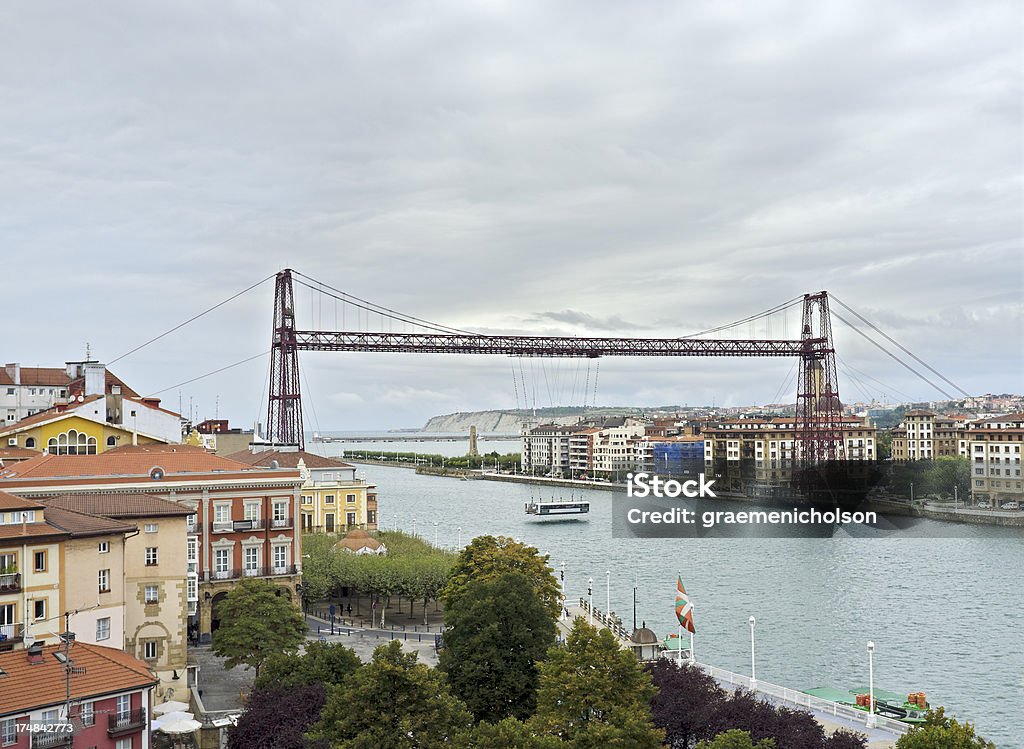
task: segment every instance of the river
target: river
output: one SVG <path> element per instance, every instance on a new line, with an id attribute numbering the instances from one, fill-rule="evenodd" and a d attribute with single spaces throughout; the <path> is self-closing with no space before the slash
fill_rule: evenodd
<path id="1" fill-rule="evenodd" d="M 594 578 L 594 606 L 604 609 L 610 593 L 611 608 L 630 626 L 633 619 L 633 585 L 637 584 L 637 616 L 661 636 L 675 631 L 674 602 L 676 571 L 681 573 L 695 610 L 697 660 L 747 674 L 751 665 L 749 616 L 755 615 L 756 666 L 758 679 L 800 689 L 822 686 L 867 687 L 868 677 L 867 641 L 874 640 L 875 687 L 901 692 L 925 691 L 930 702 L 976 724 L 980 734 L 1002 747 L 1024 747 L 1024 652 L 1019 645 L 1024 622 L 1021 574 L 1024 569 L 1024 531 L 977 526 L 958 526 L 954 537 L 793 538 L 737 539 L 640 539 L 612 537 L 612 492 L 586 490 L 575 495 L 591 501 L 591 513 L 586 521 L 538 521 L 525 516 L 522 505 L 541 491 L 535 486 L 422 476 L 408 469 L 364 465 L 361 469 L 378 487 L 381 527 L 412 531 L 443 546 L 456 546 L 460 529 L 463 544 L 477 534 L 501 534 L 525 540 L 548 554 L 553 568 L 566 561 L 565 586 L 570 600 L 587 595 L 587 578 Z M 390 444 L 382 449 L 464 454 L 465 442 Z M 333 455 L 363 446 L 339 443 L 313 446 L 316 451 Z M 480 450 L 516 451 L 516 442 L 497 442 Z"/>

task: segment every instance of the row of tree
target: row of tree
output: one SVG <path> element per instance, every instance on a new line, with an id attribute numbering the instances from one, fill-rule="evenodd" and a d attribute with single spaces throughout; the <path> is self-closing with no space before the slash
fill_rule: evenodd
<path id="1" fill-rule="evenodd" d="M 379 531 L 376 535 L 387 548 L 386 555 L 358 555 L 336 548 L 337 537 L 329 534 L 306 535 L 303 539 L 303 549 L 307 557 L 303 572 L 304 597 L 310 601 L 341 599 L 343 591 L 359 593 L 380 601 L 380 627 L 385 625 L 384 614 L 391 604 L 392 597 L 405 598 L 409 604 L 411 617 L 413 604 L 420 601 L 425 621 L 429 603 L 437 598 L 446 585 L 455 555 L 432 546 L 417 538 L 398 531 Z"/>

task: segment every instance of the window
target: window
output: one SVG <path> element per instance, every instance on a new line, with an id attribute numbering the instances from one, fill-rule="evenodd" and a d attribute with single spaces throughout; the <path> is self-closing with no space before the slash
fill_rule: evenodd
<path id="1" fill-rule="evenodd" d="M 18 735 L 16 732 L 16 718 L 11 718 L 0 721 L 0 746 L 9 746 L 14 745 L 17 741 Z"/>
<path id="2" fill-rule="evenodd" d="M 158 656 L 157 641 L 153 640 L 144 641 L 143 652 L 143 658 L 146 660 L 155 660 Z"/>
<path id="3" fill-rule="evenodd" d="M 261 509 L 261 502 L 247 502 L 244 506 L 244 519 L 249 520 L 259 520 Z"/>
<path id="4" fill-rule="evenodd" d="M 159 589 L 157 585 L 146 585 L 144 591 L 144 599 L 146 604 L 155 604 L 159 603 Z"/>
<path id="5" fill-rule="evenodd" d="M 312 496 L 306 495 L 301 496 L 301 501 L 303 505 L 308 505 L 312 504 L 312 500 L 313 500 Z"/>
<path id="6" fill-rule="evenodd" d="M 34 616 L 35 620 L 42 620 L 46 618 L 46 599 L 38 599 L 33 602 Z"/>
<path id="7" fill-rule="evenodd" d="M 8 388 L 7 391 L 7 395 L 15 395 L 15 388 Z"/>
<path id="8" fill-rule="evenodd" d="M 121 695 L 117 697 L 116 708 L 116 716 L 119 721 L 127 719 L 130 714 L 130 695 Z"/>
<path id="9" fill-rule="evenodd" d="M 258 569 L 259 561 L 259 547 L 244 547 L 244 562 L 245 570 L 250 573 L 254 573 Z"/>
<path id="10" fill-rule="evenodd" d="M 335 503 L 335 499 L 334 495 L 325 495 L 324 502 L 326 504 L 333 504 Z"/>
<path id="11" fill-rule="evenodd" d="M 230 550 L 221 548 L 222 549 L 215 549 L 214 568 L 215 573 L 227 573 L 230 568 Z"/>
<path id="12" fill-rule="evenodd" d="M 111 618 L 107 617 L 97 619 L 96 628 L 96 641 L 102 641 L 110 639 Z"/>
<path id="13" fill-rule="evenodd" d="M 186 579 L 187 587 L 187 600 L 192 601 L 198 600 L 198 589 L 197 578 L 193 577 L 189 577 Z"/>
<path id="14" fill-rule="evenodd" d="M 276 524 L 280 524 L 287 520 L 288 514 L 288 506 L 287 502 L 274 502 L 272 508 L 272 517 Z"/>
<path id="15" fill-rule="evenodd" d="M 47 551 L 36 551 L 34 554 L 34 571 L 39 572 L 45 572 L 47 568 Z"/>
<path id="16" fill-rule="evenodd" d="M 148 523 L 144 525 L 144 533 L 158 533 L 158 524 L 154 523 Z"/>
<path id="17" fill-rule="evenodd" d="M 115 749 L 132 749 L 132 738 L 131 736 L 119 739 L 115 745 Z"/>
<path id="18" fill-rule="evenodd" d="M 284 568 L 287 564 L 287 557 L 288 547 L 283 545 L 278 545 L 273 548 L 273 553 L 274 567 L 278 569 Z"/>
<path id="19" fill-rule="evenodd" d="M 350 512 L 346 514 L 346 522 L 348 526 L 355 526 L 357 522 L 357 517 L 355 512 Z"/>
<path id="20" fill-rule="evenodd" d="M 95 704 L 92 702 L 83 702 L 80 709 L 80 717 L 84 726 L 91 726 L 95 724 Z"/>
<path id="21" fill-rule="evenodd" d="M 26 448 L 36 448 L 36 439 L 33 437 L 27 437 L 25 444 Z"/>
<path id="22" fill-rule="evenodd" d="M 110 592 L 110 569 L 102 569 L 98 571 L 98 589 L 100 593 Z"/>
<path id="23" fill-rule="evenodd" d="M 145 562 L 146 566 L 156 566 L 158 563 L 158 547 L 145 547 Z"/>
<path id="24" fill-rule="evenodd" d="M 109 436 L 106 441 L 106 445 L 109 447 L 113 447 L 116 446 L 116 441 L 117 441 L 115 436 Z"/>
<path id="25" fill-rule="evenodd" d="M 356 501 L 356 495 L 354 494 L 348 494 L 346 497 L 346 502 L 349 504 L 354 504 Z"/>
<path id="26" fill-rule="evenodd" d="M 230 523 L 231 506 L 230 502 L 219 502 L 214 504 L 214 523 Z"/>
<path id="27" fill-rule="evenodd" d="M 197 538 L 193 537 L 187 538 L 187 563 L 196 563 L 198 558 L 197 549 Z"/>
<path id="28" fill-rule="evenodd" d="M 98 553 L 109 553 L 109 543 L 105 541 L 101 541 L 98 545 Z"/>

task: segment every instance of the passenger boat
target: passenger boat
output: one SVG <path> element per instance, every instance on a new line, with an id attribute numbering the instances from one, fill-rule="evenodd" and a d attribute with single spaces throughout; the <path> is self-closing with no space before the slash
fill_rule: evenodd
<path id="1" fill-rule="evenodd" d="M 590 501 L 562 500 L 554 500 L 546 502 L 532 501 L 525 504 L 525 513 L 537 517 L 561 517 L 586 515 L 590 510 Z"/>

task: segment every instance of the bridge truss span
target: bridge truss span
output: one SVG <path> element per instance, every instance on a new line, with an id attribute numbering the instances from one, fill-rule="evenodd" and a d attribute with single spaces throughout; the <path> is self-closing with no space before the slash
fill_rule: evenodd
<path id="1" fill-rule="evenodd" d="M 816 351 L 828 343 L 823 340 L 770 340 L 668 339 L 539 336 L 473 335 L 430 333 L 394 333 L 295 331 L 294 336 L 297 349 L 311 351 L 339 351 L 506 355 L 511 356 L 597 358 L 604 356 L 655 357 L 687 356 L 692 357 L 783 357 L 801 356 L 809 346 Z"/>

